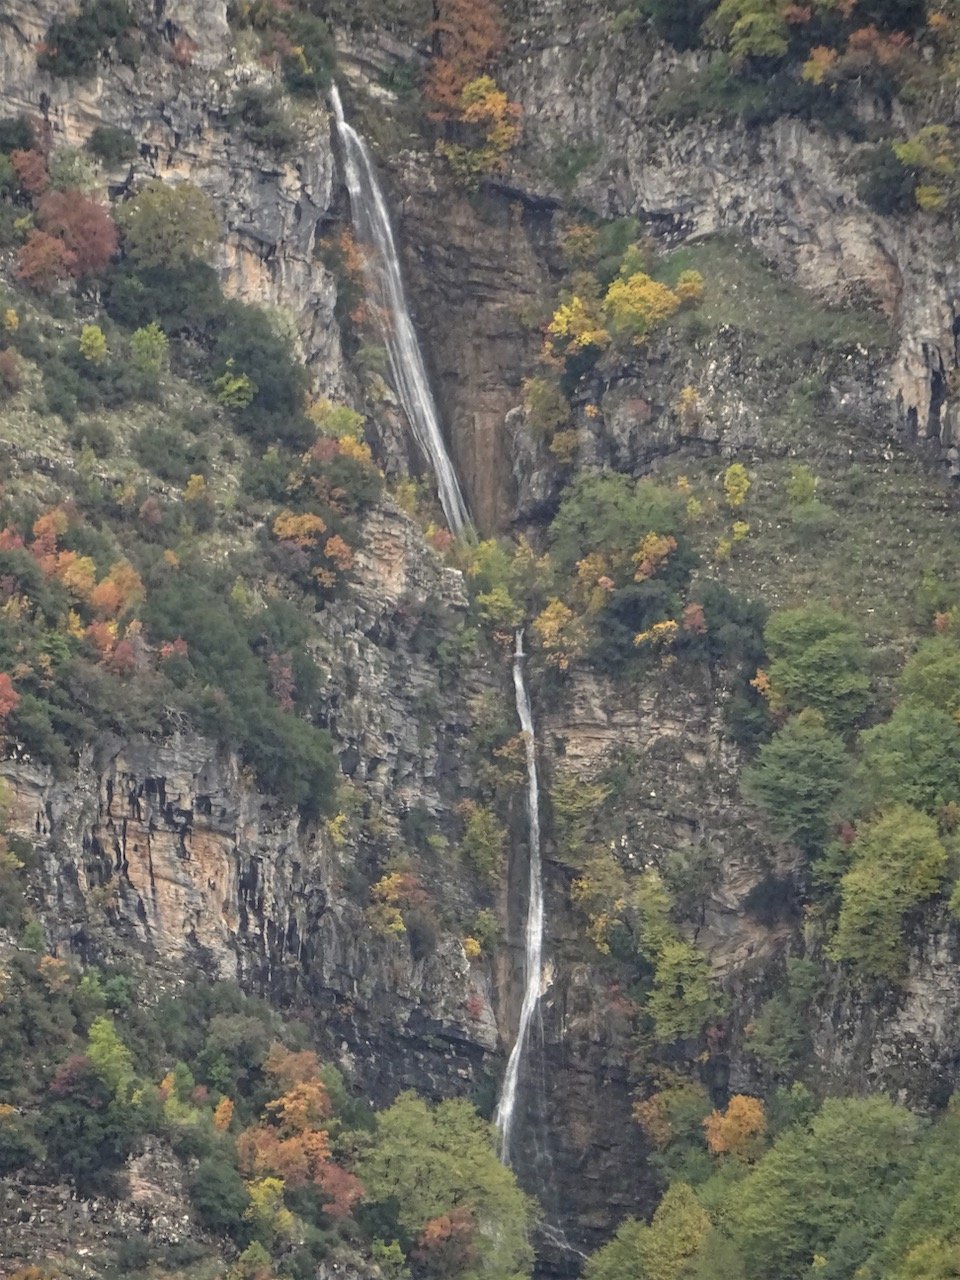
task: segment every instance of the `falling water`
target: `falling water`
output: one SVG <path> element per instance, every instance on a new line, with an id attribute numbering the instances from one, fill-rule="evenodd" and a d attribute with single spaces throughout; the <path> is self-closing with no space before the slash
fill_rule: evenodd
<path id="1" fill-rule="evenodd" d="M 495 1115 L 495 1124 L 501 1137 L 501 1158 L 504 1164 L 510 1164 L 510 1146 L 516 1107 L 520 1069 L 531 1023 L 540 995 L 543 928 L 543 904 L 540 838 L 540 813 L 536 745 L 531 706 L 524 675 L 523 630 L 517 630 L 513 674 L 518 715 L 523 733 L 528 778 L 527 799 L 529 830 L 529 897 L 525 933 L 525 971 L 524 990 L 517 1035 L 509 1056 L 504 1082 Z"/>
<path id="2" fill-rule="evenodd" d="M 417 338 L 409 315 L 396 247 L 387 210 L 365 143 L 345 119 L 337 86 L 331 88 L 331 98 L 344 153 L 344 168 L 355 226 L 361 240 L 371 251 L 365 256 L 365 274 L 382 328 L 398 393 L 416 438 L 435 473 L 441 503 L 451 532 L 458 534 L 473 528 L 453 465 L 446 449 Z M 494 1122 L 500 1134 L 502 1162 L 510 1164 L 510 1148 L 522 1062 L 540 993 L 543 931 L 543 902 L 541 861 L 539 788 L 532 709 L 524 675 L 523 631 L 517 630 L 513 668 L 517 712 L 523 732 L 528 780 L 527 799 L 529 830 L 529 898 L 525 934 L 524 991 L 517 1036 L 511 1050 Z"/>
<path id="3" fill-rule="evenodd" d="M 417 337 L 409 314 L 397 251 L 386 204 L 364 141 L 346 121 L 336 84 L 331 87 L 331 99 L 343 148 L 345 176 L 350 197 L 353 220 L 360 239 L 369 250 L 364 256 L 365 276 L 389 356 L 395 386 L 416 440 L 435 473 L 441 505 L 451 533 L 459 534 L 470 528 L 471 522 L 454 467 L 446 449 Z"/>

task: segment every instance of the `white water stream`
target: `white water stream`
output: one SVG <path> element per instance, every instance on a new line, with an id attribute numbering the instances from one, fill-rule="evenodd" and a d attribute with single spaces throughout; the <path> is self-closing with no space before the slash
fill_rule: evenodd
<path id="1" fill-rule="evenodd" d="M 419 343 L 409 313 L 397 250 L 386 204 L 364 141 L 346 121 L 338 89 L 334 83 L 330 92 L 344 155 L 344 167 L 354 225 L 364 253 L 364 275 L 389 358 L 395 386 L 415 438 L 434 471 L 438 494 L 450 531 L 457 536 L 470 528 L 471 522 L 455 470 L 445 446 Z"/>
<path id="2" fill-rule="evenodd" d="M 504 1164 L 510 1165 L 510 1147 L 516 1108 L 520 1070 L 528 1039 L 530 1026 L 540 997 L 544 914 L 543 905 L 539 788 L 536 754 L 536 742 L 530 700 L 524 676 L 523 630 L 517 630 L 513 674 L 518 715 L 523 733 L 528 780 L 527 797 L 529 839 L 529 896 L 525 932 L 524 990 L 517 1035 L 511 1051 L 494 1119 L 501 1141 L 501 1158 Z"/>
<path id="3" fill-rule="evenodd" d="M 344 166 L 354 225 L 364 253 L 364 272 L 389 356 L 396 389 L 417 441 L 435 473 L 440 501 L 449 527 L 455 535 L 471 531 L 472 525 L 455 470 L 445 445 L 417 337 L 408 310 L 396 246 L 385 201 L 365 143 L 346 120 L 336 85 L 331 87 L 331 97 L 344 155 Z M 523 631 L 517 631 L 513 670 L 517 711 L 523 733 L 528 781 L 527 798 L 529 833 L 529 899 L 525 931 L 524 991 L 517 1035 L 512 1047 L 495 1116 L 502 1162 L 509 1165 L 512 1132 L 516 1115 L 520 1074 L 531 1023 L 540 997 L 544 919 L 540 835 L 540 808 L 535 736 L 530 699 L 524 676 Z"/>

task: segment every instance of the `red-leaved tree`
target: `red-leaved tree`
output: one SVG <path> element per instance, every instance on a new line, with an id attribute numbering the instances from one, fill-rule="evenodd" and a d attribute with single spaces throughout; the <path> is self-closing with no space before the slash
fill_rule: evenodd
<path id="1" fill-rule="evenodd" d="M 50 191 L 41 198 L 37 211 L 37 222 L 42 231 L 59 238 L 74 258 L 69 272 L 77 279 L 100 275 L 106 268 L 118 248 L 118 233 L 116 225 L 105 207 L 77 191 Z"/>
<path id="2" fill-rule="evenodd" d="M 25 243 L 18 252 L 18 263 L 16 273 L 19 279 L 39 292 L 50 292 L 58 282 L 70 276 L 74 269 L 75 255 L 61 239 L 35 228 L 29 234 Z"/>

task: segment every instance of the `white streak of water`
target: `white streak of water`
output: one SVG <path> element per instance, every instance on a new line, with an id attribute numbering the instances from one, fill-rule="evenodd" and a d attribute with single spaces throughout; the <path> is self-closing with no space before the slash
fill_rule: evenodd
<path id="1" fill-rule="evenodd" d="M 457 535 L 469 529 L 471 522 L 453 464 L 447 452 L 417 337 L 410 317 L 394 237 L 386 204 L 364 141 L 346 121 L 336 84 L 330 90 L 339 135 L 343 146 L 345 175 L 350 198 L 354 225 L 364 248 L 364 271 L 374 313 L 380 325 L 398 395 L 417 441 L 435 474 L 440 501 L 450 531 Z"/>
<path id="2" fill-rule="evenodd" d="M 527 802 L 529 829 L 529 897 L 525 933 L 525 957 L 524 990 L 517 1035 L 509 1057 L 503 1085 L 494 1120 L 500 1134 L 502 1162 L 509 1165 L 512 1133 L 516 1110 L 520 1070 L 528 1038 L 530 1024 L 538 1004 L 540 993 L 544 913 L 543 905 L 539 789 L 536 754 L 536 743 L 531 706 L 524 675 L 523 631 L 517 630 L 513 672 L 517 709 L 523 733 L 528 779 Z"/>
<path id="3" fill-rule="evenodd" d="M 354 224 L 365 249 L 365 276 L 388 353 L 397 391 L 417 441 L 433 469 L 443 510 L 450 530 L 455 534 L 471 531 L 472 525 L 453 464 L 447 452 L 417 337 L 408 310 L 396 246 L 385 201 L 365 143 L 346 120 L 336 85 L 331 87 L 331 99 L 344 154 L 344 167 Z M 540 996 L 544 916 L 542 882 L 539 788 L 535 736 L 530 699 L 525 680 L 522 630 L 517 630 L 513 668 L 516 705 L 524 739 L 528 782 L 527 801 L 529 832 L 529 898 L 525 931 L 524 991 L 517 1035 L 510 1053 L 494 1121 L 500 1136 L 502 1162 L 509 1165 L 512 1133 L 516 1113 L 521 1066 L 528 1042 L 530 1027 Z"/>

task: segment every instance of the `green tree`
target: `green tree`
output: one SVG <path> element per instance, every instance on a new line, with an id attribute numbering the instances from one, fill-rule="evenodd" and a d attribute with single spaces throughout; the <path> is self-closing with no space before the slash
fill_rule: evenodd
<path id="1" fill-rule="evenodd" d="M 897 707 L 889 721 L 860 734 L 862 760 L 859 776 L 862 793 L 869 802 L 877 806 L 893 803 L 908 805 L 931 813 L 960 796 L 960 725 L 946 711 L 918 703 L 904 703 Z"/>
<path id="2" fill-rule="evenodd" d="M 80 352 L 86 362 L 96 365 L 101 365 L 106 361 L 108 354 L 108 348 L 106 338 L 101 328 L 95 324 L 85 324 L 82 328 L 79 342 Z"/>
<path id="3" fill-rule="evenodd" d="M 883 1238 L 865 1270 L 865 1276 L 872 1280 L 943 1280 L 960 1274 L 960 1112 L 956 1096 L 943 1119 L 931 1130 L 913 1177 L 905 1194 L 893 1213 Z"/>
<path id="4" fill-rule="evenodd" d="M 868 1237 L 862 1246 L 864 1257 L 869 1250 L 871 1233 L 875 1240 L 917 1159 L 921 1122 L 909 1112 L 880 1096 L 860 1099 L 828 1099 L 810 1123 L 794 1126 L 781 1135 L 742 1182 L 733 1186 L 724 1206 L 724 1222 L 742 1256 L 748 1280 L 798 1280 L 809 1275 L 813 1259 L 818 1256 L 829 1259 L 832 1246 L 848 1232 L 863 1227 Z"/>
<path id="5" fill-rule="evenodd" d="M 694 1037 L 700 1034 L 707 1022 L 717 1014 L 717 1004 L 711 988 L 709 962 L 693 943 L 677 936 L 664 941 L 657 953 L 652 987 L 645 1007 L 653 1021 L 655 1038 L 661 1043 L 668 1044 L 678 1039 Z"/>
<path id="6" fill-rule="evenodd" d="M 900 805 L 862 828 L 853 847 L 854 864 L 841 880 L 841 907 L 837 930 L 831 950 L 834 958 L 852 962 L 859 971 L 868 976 L 896 978 L 902 969 L 904 958 L 902 931 L 903 918 L 908 911 L 937 892 L 946 873 L 947 853 L 939 837 L 935 821 L 930 816 Z"/>
<path id="7" fill-rule="evenodd" d="M 623 1223 L 611 1241 L 588 1260 L 584 1273 L 587 1280 L 679 1280 L 707 1238 L 711 1228 L 710 1219 L 689 1186 L 681 1182 L 673 1185 L 667 1190 L 649 1225 L 630 1218 Z"/>
<path id="8" fill-rule="evenodd" d="M 418 1238 L 428 1223 L 457 1211 L 469 1210 L 476 1224 L 472 1262 L 456 1275 L 462 1280 L 512 1280 L 529 1273 L 532 1257 L 527 1237 L 531 1208 L 510 1171 L 500 1164 L 494 1151 L 490 1126 L 464 1100 L 449 1100 L 432 1107 L 408 1092 L 377 1117 L 377 1129 L 368 1150 L 361 1156 L 356 1172 L 367 1191 L 368 1200 L 394 1206 L 396 1223 L 409 1236 Z"/>
<path id="9" fill-rule="evenodd" d="M 131 336 L 131 357 L 134 367 L 144 375 L 153 379 L 158 379 L 167 367 L 169 356 L 169 344 L 166 334 L 155 321 L 148 325 L 137 329 Z"/>
<path id="10" fill-rule="evenodd" d="M 87 1056 L 96 1073 L 114 1092 L 118 1092 L 134 1079 L 132 1055 L 117 1033 L 112 1018 L 102 1015 L 91 1024 L 88 1036 Z"/>
<path id="11" fill-rule="evenodd" d="M 848 757 L 840 737 L 828 729 L 821 711 L 806 709 L 790 719 L 758 752 L 756 759 L 744 772 L 742 780 L 744 794 L 763 808 L 771 828 L 780 835 L 795 842 L 808 853 L 815 853 L 822 845 L 828 832 L 832 806 L 843 790 L 849 769 Z"/>
<path id="12" fill-rule="evenodd" d="M 492 810 L 477 805 L 467 813 L 464 834 L 460 844 L 460 851 L 465 859 L 478 875 L 487 880 L 495 881 L 501 871 L 506 833 Z"/>
<path id="13" fill-rule="evenodd" d="M 204 259 L 220 233 L 212 199 L 189 181 L 170 186 L 154 179 L 134 198 L 119 208 L 117 219 L 124 234 L 125 249 L 141 268 L 183 269 L 196 259 Z"/>
<path id="14" fill-rule="evenodd" d="M 772 659 L 768 672 L 771 688 L 771 704 L 775 710 L 797 712 L 810 707 L 820 711 L 829 727 L 839 732 L 847 731 L 868 707 L 870 699 L 870 683 L 866 673 L 867 655 L 862 639 L 853 624 L 841 614 L 824 604 L 815 602 L 809 605 L 779 612 L 771 616 L 764 631 L 767 647 Z"/>
<path id="15" fill-rule="evenodd" d="M 239 1230 L 250 1204 L 250 1197 L 242 1180 L 235 1167 L 224 1159 L 212 1157 L 201 1161 L 191 1176 L 188 1184 L 191 1201 L 203 1226 L 216 1233 L 231 1234 Z"/>
<path id="16" fill-rule="evenodd" d="M 899 690 L 904 699 L 947 712 L 952 716 L 960 709 L 960 646 L 950 635 L 938 635 L 922 642 L 908 661 L 899 680 Z"/>

